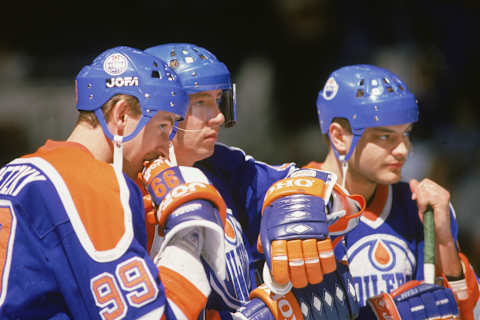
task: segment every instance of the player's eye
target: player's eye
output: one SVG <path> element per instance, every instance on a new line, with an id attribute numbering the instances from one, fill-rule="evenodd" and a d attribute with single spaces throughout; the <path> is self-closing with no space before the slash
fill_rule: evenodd
<path id="1" fill-rule="evenodd" d="M 159 125 L 160 130 L 164 132 L 168 132 L 172 129 L 173 125 L 173 121 L 171 122 L 164 122 L 160 124 Z"/>
<path id="2" fill-rule="evenodd" d="M 377 139 L 384 141 L 388 141 L 391 137 L 391 135 L 381 135 L 377 137 L 379 138 Z"/>
<path id="3" fill-rule="evenodd" d="M 192 103 L 192 105 L 199 106 L 203 106 L 205 103 L 206 102 L 202 99 L 197 99 L 199 100 L 194 100 Z"/>

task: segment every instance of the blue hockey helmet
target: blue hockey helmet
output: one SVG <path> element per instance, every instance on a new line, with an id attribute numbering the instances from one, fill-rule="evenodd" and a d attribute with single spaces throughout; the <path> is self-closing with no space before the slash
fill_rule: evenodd
<path id="1" fill-rule="evenodd" d="M 326 134 L 334 118 L 343 118 L 348 120 L 354 135 L 350 149 L 345 158 L 346 161 L 351 156 L 356 144 L 366 128 L 372 127 L 397 125 L 415 122 L 418 120 L 418 111 L 417 100 L 400 78 L 392 72 L 382 68 L 370 65 L 353 65 L 340 68 L 331 73 L 323 89 L 319 92 L 316 105 L 322 133 Z M 338 159 L 338 152 L 333 148 Z"/>
<path id="2" fill-rule="evenodd" d="M 122 137 L 123 143 L 135 137 L 151 118 L 159 111 L 164 111 L 172 113 L 183 119 L 186 115 L 188 108 L 188 97 L 181 85 L 175 72 L 169 68 L 165 62 L 153 56 L 135 48 L 120 46 L 105 51 L 95 58 L 91 64 L 83 67 L 76 77 L 76 84 L 77 110 L 94 111 L 108 139 L 115 140 L 108 128 L 101 107 L 114 96 L 120 94 L 130 95 L 137 98 L 141 107 L 142 116 L 135 130 L 126 137 Z"/>
<path id="3" fill-rule="evenodd" d="M 151 47 L 144 51 L 164 60 L 177 73 L 184 88 L 188 94 L 211 90 L 219 89 L 223 90 L 222 101 L 219 108 L 225 117 L 224 127 L 231 127 L 237 122 L 237 113 L 235 84 L 232 84 L 230 73 L 226 65 L 218 60 L 214 54 L 204 48 L 188 43 L 169 43 Z"/>

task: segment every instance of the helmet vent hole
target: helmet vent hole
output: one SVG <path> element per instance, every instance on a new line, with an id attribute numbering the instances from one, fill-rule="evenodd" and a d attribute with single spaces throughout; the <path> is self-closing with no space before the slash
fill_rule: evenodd
<path id="1" fill-rule="evenodd" d="M 356 93 L 356 97 L 358 98 L 360 97 L 364 97 L 365 94 L 363 89 L 358 89 Z"/>
<path id="2" fill-rule="evenodd" d="M 363 86 L 365 81 L 363 80 L 365 79 L 361 79 L 359 82 L 359 86 Z"/>
<path id="3" fill-rule="evenodd" d="M 157 70 L 153 70 L 151 75 L 153 79 L 154 78 L 160 78 L 160 75 L 158 71 Z"/>
<path id="4" fill-rule="evenodd" d="M 170 53 L 170 56 L 175 57 L 176 55 L 176 53 L 173 49 Z"/>
<path id="5" fill-rule="evenodd" d="M 171 68 L 175 68 L 178 67 L 179 64 L 177 59 L 173 59 L 169 61 L 169 65 Z"/>
<path id="6" fill-rule="evenodd" d="M 387 78 L 383 78 L 384 83 L 386 84 L 390 84 L 390 80 Z"/>
<path id="7" fill-rule="evenodd" d="M 158 68 L 158 65 L 156 61 L 154 61 L 153 64 L 155 68 Z"/>
<path id="8" fill-rule="evenodd" d="M 201 54 L 200 53 L 200 57 L 199 55 L 200 59 L 205 60 L 207 60 L 207 57 L 205 55 Z"/>
<path id="9" fill-rule="evenodd" d="M 404 87 L 402 85 L 400 81 L 396 80 L 395 81 L 395 82 L 397 86 L 400 91 L 404 91 Z"/>
<path id="10" fill-rule="evenodd" d="M 389 93 L 394 92 L 393 88 L 390 86 L 386 86 L 386 88 L 387 92 L 391 92 Z"/>

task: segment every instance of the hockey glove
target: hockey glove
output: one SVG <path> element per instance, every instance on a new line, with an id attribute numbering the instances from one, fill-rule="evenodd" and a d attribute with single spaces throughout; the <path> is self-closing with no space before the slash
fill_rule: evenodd
<path id="1" fill-rule="evenodd" d="M 332 243 L 328 237 L 329 233 L 329 220 L 327 216 L 327 204 L 336 181 L 336 174 L 312 169 L 302 169 L 295 172 L 287 178 L 279 181 L 271 186 L 266 195 L 263 205 L 258 250 L 265 253 L 267 263 L 273 279 L 272 283 L 265 281 L 276 293 L 285 292 L 276 288 L 287 287 L 290 282 L 296 288 L 301 288 L 309 284 L 319 284 L 323 279 L 323 275 L 334 271 L 336 266 Z M 361 212 L 348 215 L 346 210 L 341 210 L 332 214 L 331 223 L 337 235 L 341 234 L 341 230 L 350 230 L 353 225 L 347 221 L 354 218 L 358 218 Z"/>
<path id="2" fill-rule="evenodd" d="M 295 289 L 284 295 L 274 295 L 267 286 L 263 285 L 253 291 L 251 295 L 251 300 L 237 312 L 233 316 L 235 320 L 302 320 L 339 319 L 343 320 L 348 319 L 354 319 L 358 316 L 359 306 L 355 294 L 352 279 L 347 267 L 339 262 L 336 271 L 326 275 L 323 282 L 319 284 L 306 286 L 305 288 Z"/>
<path id="3" fill-rule="evenodd" d="M 154 261 L 158 264 L 166 247 L 171 243 L 183 246 L 195 255 L 201 255 L 212 268 L 220 279 L 225 279 L 224 228 L 226 216 L 226 205 L 221 196 L 200 170 L 192 167 L 172 167 L 165 161 L 159 159 L 147 164 L 142 173 L 142 181 L 151 198 L 155 208 L 155 212 L 147 213 L 147 219 L 151 222 L 157 223 L 159 232 L 164 238 L 159 250 L 154 256 Z"/>
<path id="4" fill-rule="evenodd" d="M 449 289 L 438 285 L 428 284 L 415 280 L 406 283 L 389 294 L 383 293 L 369 299 L 368 302 L 379 320 L 389 320 L 410 319 L 414 320 L 431 319 L 458 319 L 459 315 L 456 301 L 453 292 Z"/>

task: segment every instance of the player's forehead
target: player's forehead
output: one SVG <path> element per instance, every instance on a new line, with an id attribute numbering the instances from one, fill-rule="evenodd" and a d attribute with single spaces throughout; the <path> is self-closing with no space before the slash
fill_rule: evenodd
<path id="1" fill-rule="evenodd" d="M 151 121 L 161 121 L 165 122 L 165 121 L 174 123 L 173 122 L 179 119 L 179 117 L 175 114 L 170 112 L 164 111 L 158 111 L 152 119 Z"/>
<path id="2" fill-rule="evenodd" d="M 220 89 L 216 89 L 214 90 L 210 90 L 194 93 L 189 95 L 190 100 L 200 99 L 211 98 L 217 98 L 221 96 L 222 94 L 222 90 Z"/>
<path id="3" fill-rule="evenodd" d="M 405 124 L 396 125 L 388 126 L 383 126 L 367 128 L 367 131 L 373 133 L 381 133 L 385 134 L 388 133 L 392 134 L 396 133 L 401 134 L 406 132 L 411 131 L 412 127 L 413 127 L 413 123 L 409 123 Z"/>

